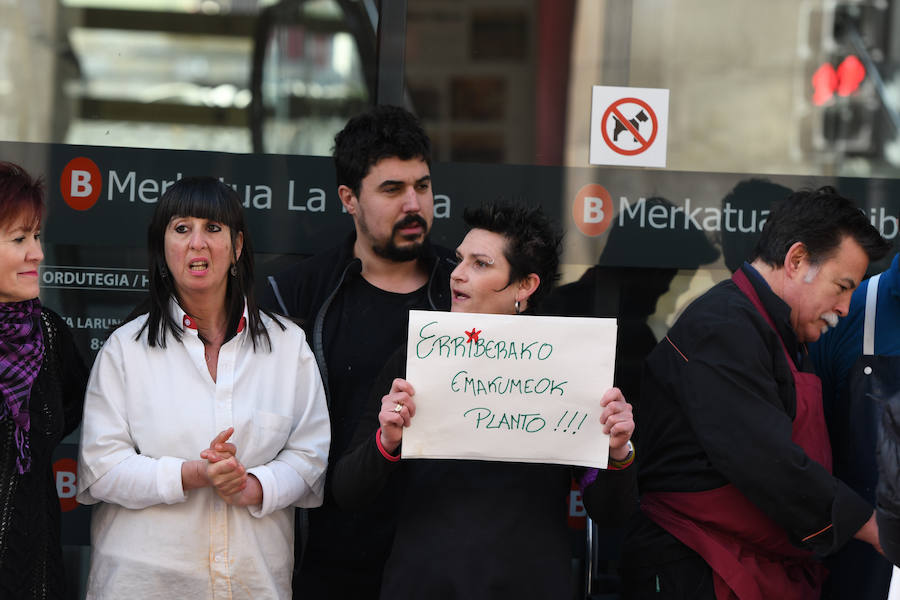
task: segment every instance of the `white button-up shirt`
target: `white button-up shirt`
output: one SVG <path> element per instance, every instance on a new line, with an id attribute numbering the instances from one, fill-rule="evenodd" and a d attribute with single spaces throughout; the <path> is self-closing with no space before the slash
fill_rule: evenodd
<path id="1" fill-rule="evenodd" d="M 226 598 L 290 598 L 293 561 L 293 506 L 314 507 L 321 503 L 331 431 L 320 374 L 301 328 L 282 318 L 286 331 L 262 314 L 273 347 L 271 352 L 259 341 L 255 353 L 247 327 L 220 347 L 215 382 L 206 367 L 203 344 L 195 329 L 186 326 L 180 343 L 169 333 L 166 348 L 148 346 L 146 332 L 134 339 L 147 317 L 141 317 L 116 329 L 97 356 L 87 388 L 78 470 L 78 502 L 94 505 L 91 527 L 92 553 L 87 598 Z M 259 481 L 263 491 L 263 504 L 253 507 L 228 506 L 211 487 L 183 491 L 180 467 L 185 460 L 197 459 L 217 433 L 234 426 L 231 440 L 237 447 L 237 458 Z M 184 313 L 173 300 L 171 309 L 177 322 L 186 322 Z"/>

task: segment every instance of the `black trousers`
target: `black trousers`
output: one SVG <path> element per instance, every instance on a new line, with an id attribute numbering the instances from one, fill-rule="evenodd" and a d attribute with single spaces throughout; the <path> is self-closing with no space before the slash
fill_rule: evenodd
<path id="1" fill-rule="evenodd" d="M 625 568 L 621 570 L 623 590 L 622 599 L 629 600 L 715 600 L 715 595 L 711 568 L 698 554 L 653 566 Z"/>

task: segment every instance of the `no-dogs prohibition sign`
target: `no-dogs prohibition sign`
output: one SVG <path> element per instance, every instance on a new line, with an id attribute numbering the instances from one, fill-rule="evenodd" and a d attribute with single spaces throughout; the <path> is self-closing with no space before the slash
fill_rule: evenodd
<path id="1" fill-rule="evenodd" d="M 623 155 L 629 156 L 639 154 L 649 149 L 656 137 L 658 130 L 658 123 L 655 113 L 649 104 L 637 98 L 623 98 L 610 105 L 604 113 L 602 119 L 603 125 L 602 132 L 604 140 L 613 151 Z M 640 126 L 649 120 L 649 136 L 646 132 L 641 132 Z M 629 133 L 637 147 L 628 148 Z"/>
<path id="2" fill-rule="evenodd" d="M 668 102 L 668 90 L 658 89 L 593 86 L 590 163 L 597 164 L 665 167 L 666 133 Z"/>

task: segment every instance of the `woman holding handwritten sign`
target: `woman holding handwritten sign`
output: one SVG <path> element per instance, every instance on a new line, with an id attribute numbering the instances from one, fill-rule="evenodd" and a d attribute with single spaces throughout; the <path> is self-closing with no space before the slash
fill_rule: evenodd
<path id="1" fill-rule="evenodd" d="M 571 598 L 571 544 L 567 530 L 565 501 L 574 469 L 560 465 L 478 461 L 421 459 L 400 462 L 399 452 L 404 429 L 415 417 L 415 387 L 397 375 L 405 373 L 406 354 L 401 350 L 386 366 L 374 390 L 368 415 L 361 420 L 352 449 L 339 460 L 332 480 L 335 499 L 346 508 L 364 509 L 373 494 L 388 493 L 397 498 L 398 523 L 393 546 L 383 577 L 381 598 Z M 456 251 L 459 264 L 451 275 L 452 312 L 503 314 L 533 313 L 555 277 L 559 262 L 559 237 L 542 212 L 514 206 L 490 206 L 464 214 L 470 230 Z M 618 389 L 612 388 L 598 400 L 603 409 L 600 419 L 610 437 L 609 469 L 578 474 L 586 484 L 584 502 L 593 517 L 613 522 L 622 522 L 635 506 L 635 481 L 630 437 L 634 429 L 632 410 Z M 377 400 L 385 388 L 390 392 Z"/>

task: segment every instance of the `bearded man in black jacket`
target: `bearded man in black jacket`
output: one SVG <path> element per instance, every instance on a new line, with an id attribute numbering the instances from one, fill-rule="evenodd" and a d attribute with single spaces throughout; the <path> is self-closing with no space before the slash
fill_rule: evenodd
<path id="1" fill-rule="evenodd" d="M 454 265 L 451 251 L 431 245 L 427 237 L 432 224 L 434 202 L 430 175 L 431 143 L 415 116 L 400 107 L 378 106 L 351 119 L 335 139 L 334 158 L 339 196 L 345 210 L 352 216 L 355 229 L 341 245 L 303 261 L 270 279 L 263 305 L 302 321 L 325 384 L 332 426 L 329 470 L 348 447 L 373 382 L 386 360 L 405 340 L 410 309 L 449 310 L 449 275 Z M 392 544 L 395 515 L 392 510 L 389 487 L 364 511 L 350 513 L 338 509 L 331 494 L 327 477 L 325 505 L 299 517 L 293 589 L 295 598 L 378 598 L 384 561 Z"/>

